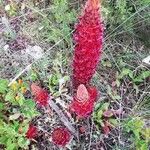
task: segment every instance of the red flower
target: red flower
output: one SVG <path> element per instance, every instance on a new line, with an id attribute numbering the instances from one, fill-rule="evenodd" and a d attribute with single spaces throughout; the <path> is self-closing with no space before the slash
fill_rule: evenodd
<path id="1" fill-rule="evenodd" d="M 34 83 L 31 85 L 31 90 L 33 95 L 35 96 L 34 100 L 41 106 L 46 106 L 48 104 L 49 94 L 47 91 L 38 86 Z"/>
<path id="2" fill-rule="evenodd" d="M 108 135 L 110 133 L 110 129 L 108 125 L 107 127 L 106 123 L 102 128 L 103 133 L 106 135 Z"/>
<path id="3" fill-rule="evenodd" d="M 104 122 L 104 127 L 103 125 L 102 130 L 105 135 L 108 135 L 109 134 L 111 130 L 111 126 L 109 122 L 106 120 Z"/>
<path id="4" fill-rule="evenodd" d="M 60 128 L 55 128 L 53 132 L 52 133 L 52 140 L 54 144 L 61 146 L 65 146 L 70 140 L 71 135 L 69 131 L 68 132 L 67 128 L 59 127 Z"/>
<path id="5" fill-rule="evenodd" d="M 74 51 L 73 68 L 73 84 L 76 88 L 79 84 L 85 84 L 89 83 L 90 80 L 95 72 L 97 64 L 98 64 L 102 50 L 103 31 L 103 27 L 101 21 L 101 19 L 99 13 L 99 0 L 88 0 L 85 7 L 83 14 L 79 19 L 79 23 L 75 26 L 76 30 L 74 34 L 74 39 L 76 44 L 75 47 Z"/>
<path id="6" fill-rule="evenodd" d="M 37 128 L 35 126 L 31 125 L 30 125 L 27 132 L 26 131 L 26 136 L 28 139 L 32 139 L 36 137 L 38 133 Z"/>
<path id="7" fill-rule="evenodd" d="M 70 106 L 70 109 L 71 111 L 76 113 L 76 115 L 78 115 L 80 117 L 85 117 L 89 116 L 92 112 L 94 108 L 94 103 L 96 100 L 97 96 L 97 92 L 96 88 L 90 87 L 87 89 L 86 88 L 82 83 L 81 85 L 79 85 L 77 90 L 77 94 L 74 98 Z"/>

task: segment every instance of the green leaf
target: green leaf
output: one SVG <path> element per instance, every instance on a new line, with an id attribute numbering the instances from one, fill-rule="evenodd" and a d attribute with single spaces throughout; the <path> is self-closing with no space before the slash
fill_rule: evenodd
<path id="1" fill-rule="evenodd" d="M 18 145 L 22 148 L 27 148 L 27 147 L 30 143 L 30 141 L 22 137 L 19 137 L 18 140 Z"/>
<path id="2" fill-rule="evenodd" d="M 146 78 L 150 77 L 150 71 L 145 71 L 143 72 L 134 79 L 132 80 L 135 82 L 143 82 Z"/>
<path id="3" fill-rule="evenodd" d="M 25 100 L 23 105 L 21 109 L 21 111 L 25 117 L 29 118 L 27 119 L 32 119 L 34 117 L 39 115 L 40 113 L 37 111 L 36 110 L 35 104 L 36 105 L 34 101 L 32 99 L 28 99 L 26 100 Z"/>
<path id="4" fill-rule="evenodd" d="M 28 107 L 30 109 L 35 109 L 36 104 L 32 99 L 28 99 L 24 101 L 24 106 Z"/>
<path id="5" fill-rule="evenodd" d="M 117 78 L 116 80 L 116 84 L 118 88 L 120 86 L 120 82 Z"/>
<path id="6" fill-rule="evenodd" d="M 130 77 L 134 76 L 132 74 L 132 70 L 131 70 L 127 68 L 123 68 L 122 72 L 121 73 L 118 77 L 120 79 L 121 79 L 125 76 L 130 74 Z"/>
<path id="7" fill-rule="evenodd" d="M 98 103 L 95 107 L 95 112 L 99 112 L 100 110 L 104 111 L 107 110 L 110 104 L 108 103 Z"/>
<path id="8" fill-rule="evenodd" d="M 4 109 L 4 105 L 1 101 L 0 104 L 0 111 Z"/>
<path id="9" fill-rule="evenodd" d="M 57 85 L 59 83 L 58 76 L 56 75 L 52 75 L 50 78 L 50 84 L 53 85 Z"/>
<path id="10" fill-rule="evenodd" d="M 133 84 L 133 88 L 135 89 L 137 95 L 139 92 L 139 87 L 135 84 Z"/>
<path id="11" fill-rule="evenodd" d="M 118 123 L 117 119 L 109 119 L 109 122 L 113 125 L 115 126 L 119 124 Z"/>
<path id="12" fill-rule="evenodd" d="M 150 126 L 149 128 L 145 128 L 142 130 L 142 134 L 147 141 L 150 141 Z"/>
<path id="13" fill-rule="evenodd" d="M 7 137 L 5 136 L 0 136 L 0 144 L 4 144 L 5 145 L 7 141 Z M 1 133 L 2 135 L 2 132 Z"/>
<path id="14" fill-rule="evenodd" d="M 5 93 L 7 91 L 8 85 L 8 80 L 2 79 L 0 79 L 0 93 Z"/>
<path id="15" fill-rule="evenodd" d="M 135 138 L 136 150 L 148 150 L 148 144 L 145 140 L 139 139 L 140 140 L 136 139 Z"/>
<path id="16" fill-rule="evenodd" d="M 15 150 L 16 148 L 16 144 L 12 142 L 12 139 L 8 139 L 6 147 L 7 150 Z"/>
<path id="17" fill-rule="evenodd" d="M 101 109 L 99 112 L 98 110 L 97 116 L 97 120 L 101 120 L 103 113 L 103 111 Z"/>
<path id="18" fill-rule="evenodd" d="M 27 119 L 32 119 L 32 118 L 37 116 L 41 114 L 36 110 L 35 103 L 35 102 L 29 99 L 27 100 L 26 100 L 21 110 L 21 111 L 25 117 L 29 118 Z"/>
<path id="19" fill-rule="evenodd" d="M 10 91 L 6 94 L 5 99 L 5 100 L 11 102 L 15 101 L 14 97 L 14 93 L 11 91 Z"/>
<path id="20" fill-rule="evenodd" d="M 31 75 L 30 76 L 30 77 L 32 81 L 36 81 L 38 78 L 37 74 L 35 73 L 37 72 L 32 71 Z"/>
<path id="21" fill-rule="evenodd" d="M 60 96 L 62 94 L 58 91 L 54 93 L 53 96 L 56 97 Z"/>
<path id="22" fill-rule="evenodd" d="M 101 108 L 103 111 L 108 110 L 108 108 L 110 104 L 108 103 L 104 103 Z"/>
<path id="23" fill-rule="evenodd" d="M 114 100 L 121 100 L 121 96 L 119 95 L 113 95 L 115 96 L 111 95 Z"/>
<path id="24" fill-rule="evenodd" d="M 111 68 L 112 66 L 111 62 L 109 60 L 106 60 L 102 61 L 102 64 L 103 66 Z"/>
<path id="25" fill-rule="evenodd" d="M 63 77 L 64 81 L 67 81 L 71 78 L 69 76 L 65 76 Z"/>
<path id="26" fill-rule="evenodd" d="M 17 101 L 21 107 L 24 103 L 24 98 L 22 97 L 20 97 Z"/>
<path id="27" fill-rule="evenodd" d="M 96 112 L 100 107 L 101 109 L 102 104 L 103 103 L 98 103 L 97 105 L 96 103 L 95 110 Z"/>

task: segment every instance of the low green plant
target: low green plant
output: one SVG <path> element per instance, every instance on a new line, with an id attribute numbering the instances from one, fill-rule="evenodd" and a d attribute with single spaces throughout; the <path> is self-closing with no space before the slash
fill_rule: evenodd
<path id="1" fill-rule="evenodd" d="M 136 84 L 137 85 L 140 83 L 144 82 L 145 79 L 149 77 L 150 77 L 150 71 L 146 69 L 143 69 L 138 72 L 134 72 L 134 71 L 128 68 L 123 68 L 119 76 L 118 75 L 118 79 L 122 79 L 127 76 L 132 80 L 132 82 Z"/>
<path id="2" fill-rule="evenodd" d="M 104 127 L 105 126 L 104 123 L 107 119 L 107 123 L 108 121 L 112 127 L 116 125 L 117 124 L 117 120 L 118 119 L 114 118 L 114 114 L 112 110 L 109 109 L 110 103 L 104 102 L 106 103 L 99 102 L 101 103 L 98 103 L 95 107 L 94 113 L 93 114 L 93 118 L 98 128 L 100 127 Z M 107 114 L 107 116 L 104 115 L 105 111 Z"/>
<path id="3" fill-rule="evenodd" d="M 71 34 L 70 34 L 72 29 L 71 28 L 71 24 L 73 24 L 76 20 L 76 13 L 74 9 L 70 9 L 68 0 L 53 0 L 52 3 L 50 12 L 48 16 L 47 15 L 47 19 L 43 19 L 41 23 L 42 28 L 43 26 L 42 32 L 41 36 L 45 39 L 47 40 L 45 41 L 57 43 L 59 40 L 64 39 L 61 44 L 61 48 L 71 47 L 70 46 L 71 43 L 72 45 L 71 38 Z"/>
<path id="4" fill-rule="evenodd" d="M 36 116 L 40 114 L 36 111 L 35 102 L 31 99 L 25 98 L 24 94 L 28 89 L 27 83 L 26 83 L 21 80 L 17 81 L 19 82 L 14 82 L 9 88 L 8 85 L 8 81 L 4 79 L 0 79 L 0 145 L 1 145 L 7 150 L 15 150 L 21 148 L 27 148 L 30 143 L 30 142 L 26 137 L 26 133 L 28 129 L 30 121 Z"/>
<path id="5" fill-rule="evenodd" d="M 134 117 L 130 118 L 126 119 L 127 120 L 123 122 L 123 125 L 126 132 L 130 133 L 131 137 L 128 139 L 130 139 L 132 143 L 132 147 L 136 147 L 136 150 L 148 150 L 148 148 L 150 141 L 150 128 L 146 127 L 144 121 L 141 117 Z"/>
<path id="6" fill-rule="evenodd" d="M 103 11 L 104 15 L 103 15 L 107 21 L 107 31 L 112 32 L 110 33 L 114 35 L 113 36 L 117 35 L 119 32 L 119 34 L 125 31 L 127 33 L 132 33 L 136 34 L 136 32 L 134 32 L 139 25 L 142 25 L 140 24 L 144 22 L 146 23 L 144 24 L 149 23 L 149 14 L 146 12 L 148 11 L 147 9 L 150 4 L 149 0 L 137 0 L 133 1 L 121 0 L 105 0 L 107 1 L 103 1 Z M 142 19 L 141 17 L 142 15 Z"/>
<path id="7" fill-rule="evenodd" d="M 150 76 L 150 71 L 148 69 L 142 68 L 135 71 L 136 70 L 130 69 L 131 68 L 124 66 L 126 67 L 123 67 L 120 73 L 120 75 L 117 71 L 116 80 L 117 81 L 115 81 L 118 87 L 120 86 L 122 80 L 127 79 L 128 79 L 130 83 L 131 83 L 133 87 L 136 91 L 136 93 L 139 93 L 139 85 L 144 83 Z"/>

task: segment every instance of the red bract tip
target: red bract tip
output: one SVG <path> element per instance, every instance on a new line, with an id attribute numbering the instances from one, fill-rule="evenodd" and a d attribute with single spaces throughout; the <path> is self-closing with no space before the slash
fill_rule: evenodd
<path id="1" fill-rule="evenodd" d="M 38 133 L 37 128 L 35 126 L 31 125 L 30 125 L 27 132 L 26 131 L 26 136 L 28 139 L 32 139 L 36 137 Z"/>
<path id="2" fill-rule="evenodd" d="M 107 122 L 109 121 L 105 121 L 104 124 L 104 126 L 102 128 L 103 133 L 106 135 L 108 135 L 109 134 L 111 130 L 111 125 Z"/>
<path id="3" fill-rule="evenodd" d="M 88 0 L 86 4 L 85 8 L 87 8 L 90 9 L 88 8 L 95 9 L 99 8 L 100 2 L 100 0 Z"/>
<path id="4" fill-rule="evenodd" d="M 102 129 L 104 134 L 107 135 L 110 133 L 110 129 L 109 126 L 105 125 L 102 127 Z"/>
<path id="5" fill-rule="evenodd" d="M 79 23 L 76 25 L 75 30 L 76 28 L 74 35 L 75 45 L 73 63 L 73 85 L 76 87 L 81 84 L 88 84 L 96 70 L 96 67 L 99 61 L 101 54 L 102 50 L 103 32 L 103 26 L 101 22 L 102 22 L 99 13 L 99 0 L 88 0 L 84 9 L 83 14 L 79 19 Z"/>
<path id="6" fill-rule="evenodd" d="M 53 143 L 59 146 L 63 146 L 63 147 L 70 141 L 71 135 L 69 131 L 68 132 L 67 128 L 59 127 L 60 128 L 55 128 L 52 133 L 52 139 Z"/>
<path id="7" fill-rule="evenodd" d="M 91 115 L 92 111 L 93 113 L 94 106 L 94 102 L 95 102 L 97 97 L 97 93 L 96 88 L 90 87 L 85 90 L 86 89 L 83 90 L 83 86 L 86 88 L 84 85 L 81 85 L 80 85 L 77 90 L 77 94 L 74 98 L 71 104 L 70 105 L 70 109 L 71 111 L 76 113 L 76 115 L 78 115 L 80 117 L 86 117 L 90 115 Z M 88 100 L 86 95 L 85 97 L 86 94 L 87 96 L 87 91 L 88 93 Z M 83 99 L 84 98 L 86 99 Z"/>
<path id="8" fill-rule="evenodd" d="M 48 104 L 49 94 L 47 91 L 38 86 L 34 83 L 31 85 L 31 90 L 33 95 L 35 96 L 34 100 L 41 106 L 46 106 Z"/>
<path id="9" fill-rule="evenodd" d="M 85 101 L 89 99 L 89 94 L 86 88 L 83 84 L 80 84 L 78 87 L 77 92 L 77 96 L 76 94 L 77 99 L 81 101 Z"/>

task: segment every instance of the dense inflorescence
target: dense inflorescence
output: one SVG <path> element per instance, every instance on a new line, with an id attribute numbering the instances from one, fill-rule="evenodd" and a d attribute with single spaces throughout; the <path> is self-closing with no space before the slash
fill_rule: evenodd
<path id="1" fill-rule="evenodd" d="M 32 139 L 36 137 L 38 133 L 38 131 L 36 127 L 32 125 L 30 125 L 27 132 L 26 131 L 26 136 L 28 139 Z"/>
<path id="2" fill-rule="evenodd" d="M 47 106 L 48 104 L 49 97 L 49 93 L 45 90 L 40 87 L 34 83 L 31 85 L 31 89 L 33 96 L 34 94 L 34 100 L 41 106 Z"/>
<path id="3" fill-rule="evenodd" d="M 52 139 L 53 143 L 59 146 L 64 146 L 70 141 L 71 135 L 69 131 L 68 132 L 67 128 L 59 127 L 57 128 L 55 128 L 52 133 Z"/>
<path id="4" fill-rule="evenodd" d="M 99 0 L 88 0 L 84 9 L 83 14 L 79 19 L 79 23 L 75 26 L 75 31 L 74 35 L 75 45 L 74 53 L 73 66 L 73 84 L 76 88 L 79 84 L 88 84 L 94 73 L 95 73 L 96 67 L 99 61 L 101 52 L 102 52 L 103 29 L 103 27 L 99 11 Z"/>
<path id="5" fill-rule="evenodd" d="M 81 84 L 81 85 L 78 86 L 77 92 L 76 96 L 73 97 L 73 101 L 71 102 L 70 107 L 71 112 L 74 112 L 77 116 L 85 118 L 83 117 L 87 117 L 90 116 L 93 111 L 94 107 L 94 104 L 96 100 L 97 96 L 97 92 L 96 88 L 92 87 L 88 87 L 87 90 L 85 86 Z"/>

